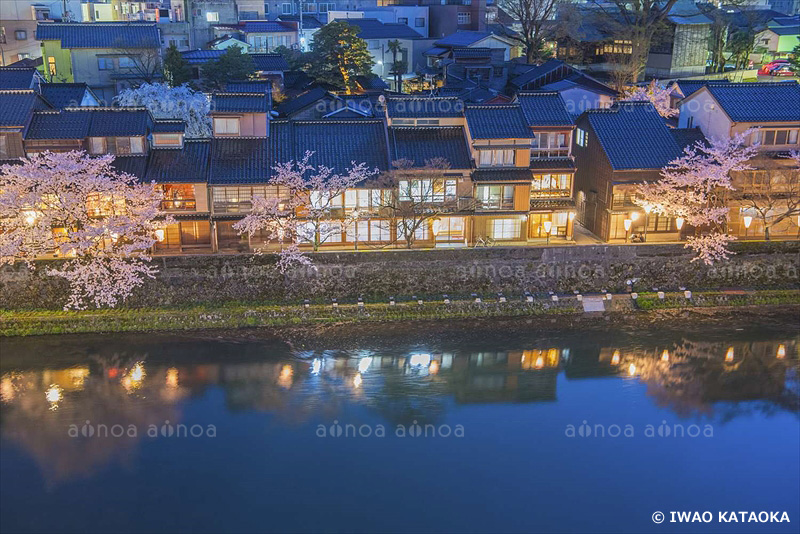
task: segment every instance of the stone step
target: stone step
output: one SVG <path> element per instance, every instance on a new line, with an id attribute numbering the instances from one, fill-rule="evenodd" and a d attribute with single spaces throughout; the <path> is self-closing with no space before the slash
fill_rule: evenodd
<path id="1" fill-rule="evenodd" d="M 582 301 L 584 312 L 605 312 L 605 299 L 601 296 L 583 296 Z"/>

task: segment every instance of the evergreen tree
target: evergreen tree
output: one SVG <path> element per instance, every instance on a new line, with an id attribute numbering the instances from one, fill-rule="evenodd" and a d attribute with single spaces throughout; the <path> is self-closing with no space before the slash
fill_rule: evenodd
<path id="1" fill-rule="evenodd" d="M 188 63 L 177 48 L 173 42 L 166 50 L 163 64 L 164 72 L 164 77 L 171 87 L 177 87 L 191 81 L 192 77 L 192 70 Z"/>
<path id="2" fill-rule="evenodd" d="M 242 53 L 242 49 L 237 46 L 230 46 L 217 60 L 206 63 L 202 68 L 202 72 L 207 87 L 212 90 L 222 90 L 229 81 L 249 79 L 255 71 L 255 67 L 252 59 L 250 55 Z"/>
<path id="3" fill-rule="evenodd" d="M 369 75 L 374 64 L 371 55 L 368 50 L 366 41 L 358 37 L 359 28 L 341 19 L 332 22 L 324 26 L 314 34 L 312 45 L 312 74 L 318 81 L 346 91 L 350 93 L 355 89 L 356 85 L 354 78 L 360 75 Z"/>

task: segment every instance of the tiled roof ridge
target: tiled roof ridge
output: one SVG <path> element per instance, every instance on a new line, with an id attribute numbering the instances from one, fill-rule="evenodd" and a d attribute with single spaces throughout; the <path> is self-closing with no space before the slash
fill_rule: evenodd
<path id="1" fill-rule="evenodd" d="M 119 26 L 123 27 L 136 25 L 141 26 L 157 26 L 157 22 L 153 21 L 103 21 L 81 22 L 67 22 L 45 21 L 39 21 L 38 25 L 55 26 L 76 27 L 81 26 L 86 27 L 99 26 L 110 27 Z"/>
<path id="2" fill-rule="evenodd" d="M 19 71 L 32 71 L 37 70 L 36 67 L 24 67 L 4 66 L 0 66 L 0 71 L 8 71 L 12 70 Z"/>
<path id="3" fill-rule="evenodd" d="M 147 107 L 141 106 L 99 106 L 95 107 L 91 106 L 75 106 L 71 107 L 66 107 L 62 110 L 69 111 L 148 111 Z"/>
<path id="4" fill-rule="evenodd" d="M 285 122 L 293 124 L 324 124 L 328 125 L 333 124 L 383 124 L 383 120 L 379 119 L 360 119 L 355 118 L 351 119 L 319 120 L 284 120 Z M 284 122 L 282 121 L 274 121 L 277 122 Z"/>
<path id="5" fill-rule="evenodd" d="M 235 97 L 250 96 L 254 96 L 263 97 L 267 92 L 215 92 L 212 96 L 219 97 Z"/>
<path id="6" fill-rule="evenodd" d="M 0 94 L 39 94 L 33 89 L 0 89 Z"/>
<path id="7" fill-rule="evenodd" d="M 157 118 L 159 119 L 154 119 L 155 122 L 164 123 L 182 123 L 186 122 L 182 119 L 161 118 Z"/>
<path id="8" fill-rule="evenodd" d="M 518 91 L 517 94 L 519 96 L 556 96 L 561 94 L 557 91 L 549 91 L 526 90 L 522 91 Z"/>
<path id="9" fill-rule="evenodd" d="M 422 100 L 441 99 L 445 99 L 460 100 L 460 98 L 456 96 L 432 96 L 410 95 L 394 95 L 392 96 L 388 96 L 386 100 Z"/>
<path id="10" fill-rule="evenodd" d="M 394 130 L 423 130 L 446 129 L 463 129 L 463 125 L 424 125 L 422 126 L 390 126 L 388 127 Z"/>

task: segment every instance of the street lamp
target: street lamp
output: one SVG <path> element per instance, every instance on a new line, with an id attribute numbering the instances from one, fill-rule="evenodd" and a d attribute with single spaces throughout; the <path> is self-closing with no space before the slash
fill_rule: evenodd
<path id="1" fill-rule="evenodd" d="M 632 222 L 633 221 L 629 218 L 625 218 L 623 222 L 624 227 L 625 231 L 625 241 L 627 244 L 628 240 L 628 234 L 631 228 Z"/>
<path id="2" fill-rule="evenodd" d="M 652 210 L 652 205 L 648 204 L 647 204 L 643 206 L 643 208 L 645 212 L 645 218 L 644 231 L 643 242 L 647 242 L 647 233 L 649 222 L 649 215 Z"/>
<path id="3" fill-rule="evenodd" d="M 546 243 L 549 244 L 550 234 L 552 226 L 552 222 L 550 221 L 544 221 L 543 226 L 545 231 L 546 239 Z"/>
<path id="4" fill-rule="evenodd" d="M 743 221 L 745 228 L 745 236 L 744 234 L 745 239 L 747 238 L 748 230 L 752 222 L 752 216 L 745 216 L 743 217 Z"/>

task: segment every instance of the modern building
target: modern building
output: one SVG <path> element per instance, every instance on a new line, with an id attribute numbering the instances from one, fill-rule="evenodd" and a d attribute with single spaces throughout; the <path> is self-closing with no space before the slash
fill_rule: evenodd
<path id="1" fill-rule="evenodd" d="M 107 103 L 121 90 L 128 87 L 133 83 L 150 82 L 161 78 L 161 50 L 159 30 L 155 22 L 121 22 L 67 23 L 41 22 L 37 28 L 37 38 L 41 41 L 45 78 L 51 82 L 82 82 L 87 84 L 98 97 Z"/>

